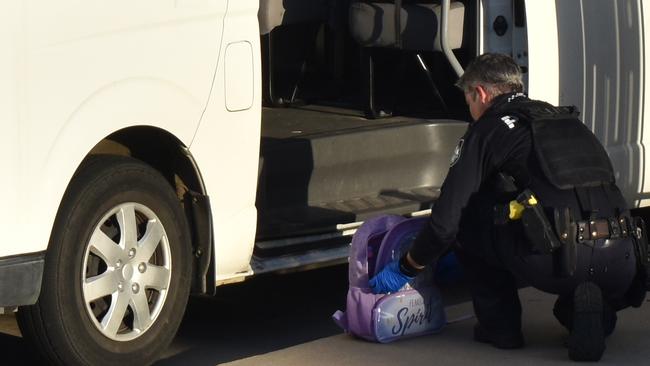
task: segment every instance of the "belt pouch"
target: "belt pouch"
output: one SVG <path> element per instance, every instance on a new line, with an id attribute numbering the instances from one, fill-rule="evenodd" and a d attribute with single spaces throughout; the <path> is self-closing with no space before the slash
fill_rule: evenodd
<path id="1" fill-rule="evenodd" d="M 536 205 L 531 207 L 527 207 L 523 212 L 521 219 L 525 234 L 531 244 L 534 251 L 539 254 L 551 254 L 554 250 L 560 246 L 560 242 L 555 234 L 551 225 L 539 205 Z"/>
<path id="2" fill-rule="evenodd" d="M 567 207 L 554 210 L 554 217 L 555 225 L 561 245 L 560 249 L 554 252 L 554 256 L 555 272 L 557 276 L 565 278 L 573 276 L 577 266 L 577 247 L 576 236 L 577 228 L 576 223 L 573 219 L 571 210 Z"/>
<path id="3" fill-rule="evenodd" d="M 645 223 L 643 219 L 639 217 L 632 217 L 632 224 L 630 230 L 630 235 L 634 241 L 635 253 L 637 258 L 637 262 L 639 270 L 647 270 L 650 259 L 648 256 L 648 242 Z"/>

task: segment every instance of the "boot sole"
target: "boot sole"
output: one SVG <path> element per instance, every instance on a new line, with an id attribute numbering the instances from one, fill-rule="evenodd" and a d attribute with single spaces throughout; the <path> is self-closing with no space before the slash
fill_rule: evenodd
<path id="1" fill-rule="evenodd" d="M 602 294 L 600 288 L 591 282 L 586 282 L 579 285 L 574 292 L 574 307 L 573 326 L 568 341 L 568 351 L 570 359 L 576 361 L 597 361 L 601 359 L 605 349 L 605 339 L 602 319 L 603 315 L 603 303 Z"/>

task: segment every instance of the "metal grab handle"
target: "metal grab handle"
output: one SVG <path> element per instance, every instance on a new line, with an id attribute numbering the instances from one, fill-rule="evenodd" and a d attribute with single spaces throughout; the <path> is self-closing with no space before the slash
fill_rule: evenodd
<path id="1" fill-rule="evenodd" d="M 440 29 L 441 33 L 441 47 L 445 55 L 458 77 L 462 76 L 464 70 L 456 57 L 449 46 L 448 37 L 448 24 L 450 8 L 450 4 L 451 0 L 442 0 L 441 19 L 441 25 Z"/>

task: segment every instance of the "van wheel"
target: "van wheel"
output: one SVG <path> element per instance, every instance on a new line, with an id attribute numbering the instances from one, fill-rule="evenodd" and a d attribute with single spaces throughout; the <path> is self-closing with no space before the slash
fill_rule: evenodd
<path id="1" fill-rule="evenodd" d="M 152 363 L 171 342 L 180 324 L 189 294 L 191 271 L 190 237 L 181 205 L 170 185 L 159 173 L 146 164 L 131 158 L 111 156 L 95 156 L 88 159 L 73 178 L 58 213 L 47 252 L 40 296 L 36 304 L 18 309 L 18 322 L 23 335 L 37 345 L 48 364 L 67 365 L 140 365 Z"/>

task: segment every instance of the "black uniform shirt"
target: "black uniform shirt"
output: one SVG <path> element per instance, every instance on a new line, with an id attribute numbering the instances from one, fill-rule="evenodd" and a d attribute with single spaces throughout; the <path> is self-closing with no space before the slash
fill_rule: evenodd
<path id="1" fill-rule="evenodd" d="M 462 217 L 469 214 L 479 215 L 482 213 L 466 212 L 471 201 L 480 197 L 479 192 L 489 192 L 494 190 L 493 183 L 497 174 L 503 172 L 515 178 L 518 187 L 525 187 L 527 183 L 529 158 L 531 154 L 532 138 L 529 127 L 515 115 L 510 115 L 506 112 L 520 102 L 529 101 L 523 93 L 500 95 L 494 99 L 492 104 L 478 120 L 470 124 L 469 128 L 459 142 L 451 162 L 451 166 L 441 188 L 440 196 L 433 206 L 429 223 L 418 236 L 410 251 L 411 259 L 420 264 L 427 264 L 444 253 L 456 240 Z M 492 215 L 483 218 L 487 225 L 492 225 Z"/>

